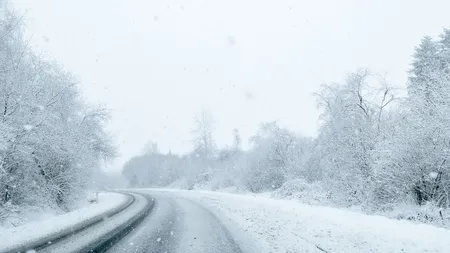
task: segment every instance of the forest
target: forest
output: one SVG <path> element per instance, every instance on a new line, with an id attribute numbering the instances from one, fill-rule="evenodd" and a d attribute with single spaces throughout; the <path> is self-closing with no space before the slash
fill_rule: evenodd
<path id="1" fill-rule="evenodd" d="M 325 84 L 314 94 L 321 112 L 319 134 L 314 138 L 301 136 L 275 122 L 262 122 L 259 129 L 249 140 L 250 148 L 243 150 L 239 129 L 232 131 L 233 145 L 219 148 L 214 141 L 215 121 L 212 114 L 205 110 L 194 119 L 192 152 L 181 155 L 159 153 L 156 143 L 149 142 L 143 153 L 131 159 L 125 164 L 123 172 L 131 187 L 172 187 L 186 189 L 230 190 L 240 192 L 261 193 L 298 199 L 306 203 L 359 209 L 368 213 L 388 213 L 398 218 L 437 222 L 447 218 L 450 201 L 450 30 L 444 29 L 438 38 L 424 37 L 413 53 L 405 91 L 398 88 L 399 84 L 389 84 L 383 76 L 366 69 L 360 69 L 347 75 L 345 82 Z"/>

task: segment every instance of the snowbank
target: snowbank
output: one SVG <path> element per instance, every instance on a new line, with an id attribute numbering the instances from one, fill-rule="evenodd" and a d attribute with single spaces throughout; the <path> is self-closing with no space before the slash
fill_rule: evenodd
<path id="1" fill-rule="evenodd" d="M 450 252 L 450 230 L 423 224 L 417 224 L 402 220 L 395 220 L 380 216 L 372 216 L 341 209 L 319 206 L 313 206 L 287 200 L 279 200 L 258 196 L 247 196 L 215 192 L 201 191 L 158 190 L 195 200 L 208 206 L 219 215 L 231 220 L 237 226 L 251 235 L 252 239 L 256 240 L 261 245 L 265 245 L 266 252 L 331 252 L 335 253 L 372 252 L 406 252 L 410 253 L 435 252 Z"/>
<path id="2" fill-rule="evenodd" d="M 428 224 L 439 227 L 450 229 L 450 209 L 445 209 L 439 208 L 434 205 L 430 203 L 420 206 L 407 203 L 403 203 L 405 204 L 400 204 L 393 207 L 393 210 L 389 211 L 380 212 L 379 214 L 387 217 L 402 220 L 406 220 L 417 223 L 423 223 Z"/>
<path id="3" fill-rule="evenodd" d="M 122 194 L 107 192 L 109 193 L 99 193 L 98 202 L 71 212 L 60 215 L 47 219 L 41 221 L 28 223 L 22 226 L 5 229 L 0 229 L 0 252 L 6 249 L 12 248 L 16 245 L 25 245 L 37 240 L 43 239 L 71 228 L 97 216 L 101 215 L 113 209 L 117 208 L 126 204 L 129 200 L 127 196 Z"/>

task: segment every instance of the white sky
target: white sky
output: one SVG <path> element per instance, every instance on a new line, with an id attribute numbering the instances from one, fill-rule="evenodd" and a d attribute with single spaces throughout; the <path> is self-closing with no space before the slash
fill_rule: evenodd
<path id="1" fill-rule="evenodd" d="M 435 36 L 450 24 L 450 0 L 371 1 L 357 0 L 316 0 L 312 1 L 288 0 L 114 0 L 11 0 L 16 8 L 26 12 L 26 24 L 34 46 L 52 56 L 80 79 L 83 92 L 90 102 L 105 104 L 113 111 L 109 129 L 115 136 L 121 155 L 109 168 L 117 171 L 125 161 L 140 152 L 147 140 L 156 141 L 163 152 L 171 151 L 181 153 L 190 150 L 193 118 L 203 108 L 209 109 L 217 121 L 216 138 L 220 147 L 231 142 L 231 129 L 238 128 L 245 139 L 254 134 L 261 121 L 278 120 L 283 125 L 300 134 L 312 136 L 316 135 L 318 114 L 312 94 L 322 83 L 342 80 L 347 72 L 363 67 L 385 74 L 390 82 L 398 86 L 404 85 L 411 54 L 424 34 Z"/>

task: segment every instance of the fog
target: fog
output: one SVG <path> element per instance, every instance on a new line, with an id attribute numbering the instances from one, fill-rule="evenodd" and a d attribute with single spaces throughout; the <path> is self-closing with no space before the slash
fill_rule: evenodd
<path id="1" fill-rule="evenodd" d="M 321 84 L 342 80 L 348 72 L 364 66 L 387 77 L 387 81 L 402 88 L 406 81 L 406 75 L 414 48 L 425 34 L 436 36 L 450 20 L 447 11 L 450 4 L 446 1 L 402 1 L 335 1 L 329 0 L 313 1 L 205 1 L 146 1 L 142 0 L 124 1 L 13 0 L 14 7 L 24 15 L 31 44 L 38 50 L 55 58 L 79 78 L 81 90 L 90 102 L 104 104 L 111 109 L 111 120 L 108 127 L 115 137 L 121 155 L 113 164 L 105 165 L 110 170 L 119 171 L 125 161 L 140 151 L 148 139 L 157 142 L 161 151 L 183 153 L 192 149 L 191 136 L 193 117 L 205 108 L 217 119 L 215 138 L 219 146 L 230 144 L 232 128 L 239 128 L 244 141 L 254 133 L 261 121 L 278 120 L 280 124 L 299 134 L 316 136 L 319 112 L 312 95 Z M 434 13 L 423 18 L 423 13 Z"/>

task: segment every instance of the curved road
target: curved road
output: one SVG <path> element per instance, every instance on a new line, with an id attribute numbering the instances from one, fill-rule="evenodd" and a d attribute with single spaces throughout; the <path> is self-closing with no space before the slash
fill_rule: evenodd
<path id="1" fill-rule="evenodd" d="M 242 239 L 235 229 L 230 229 L 230 225 L 224 226 L 224 221 L 219 219 L 211 212 L 203 206 L 190 200 L 185 199 L 161 193 L 151 192 L 150 195 L 155 198 L 154 207 L 150 214 L 143 221 L 137 228 L 120 241 L 114 246 L 107 251 L 111 253 L 145 253 L 233 253 L 252 253 L 257 251 L 249 250 L 247 246 L 239 245 Z M 233 234 L 229 231 L 234 231 Z"/>

